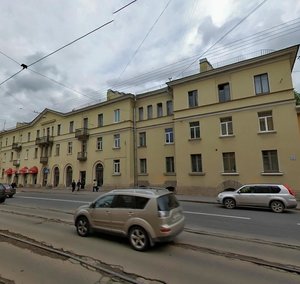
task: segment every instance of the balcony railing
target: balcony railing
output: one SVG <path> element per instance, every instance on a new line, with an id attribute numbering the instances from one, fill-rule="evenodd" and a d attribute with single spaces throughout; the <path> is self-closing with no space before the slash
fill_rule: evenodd
<path id="1" fill-rule="evenodd" d="M 12 143 L 12 150 L 19 151 L 21 151 L 22 148 L 21 143 Z"/>
<path id="2" fill-rule="evenodd" d="M 39 146 L 45 146 L 53 144 L 53 136 L 43 136 L 45 137 L 40 137 L 36 138 L 36 142 L 35 144 Z"/>
<path id="3" fill-rule="evenodd" d="M 48 157 L 44 156 L 45 157 L 40 157 L 40 163 L 45 164 L 49 163 L 48 162 Z"/>
<path id="4" fill-rule="evenodd" d="M 86 161 L 87 159 L 87 152 L 78 152 L 77 156 L 77 160 L 82 161 Z"/>
<path id="5" fill-rule="evenodd" d="M 13 160 L 13 166 L 18 166 L 16 167 L 20 166 L 20 159 L 16 159 L 18 160 Z"/>
<path id="6" fill-rule="evenodd" d="M 75 138 L 77 138 L 79 140 L 84 141 L 88 139 L 89 137 L 88 129 L 86 128 L 79 128 L 81 129 L 76 129 L 75 132 Z"/>

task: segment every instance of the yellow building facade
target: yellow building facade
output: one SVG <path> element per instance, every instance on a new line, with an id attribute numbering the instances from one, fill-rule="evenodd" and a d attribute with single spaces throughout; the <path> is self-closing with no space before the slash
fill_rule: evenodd
<path id="1" fill-rule="evenodd" d="M 67 113 L 62 113 L 46 109 L 31 122 L 0 133 L 0 182 L 17 182 L 19 186 L 69 187 L 72 181 L 82 181 L 89 190 L 94 179 L 104 188 L 143 186 L 153 186 L 173 188 L 183 194 L 200 194 L 214 196 L 221 190 L 235 188 L 244 183 L 278 183 L 289 184 L 296 192 L 300 193 L 300 183 L 298 171 L 300 165 L 299 128 L 291 75 L 298 50 L 298 45 L 282 50 L 214 69 L 206 59 L 200 60 L 200 73 L 168 82 L 165 88 L 137 95 L 108 91 L 107 101 Z"/>

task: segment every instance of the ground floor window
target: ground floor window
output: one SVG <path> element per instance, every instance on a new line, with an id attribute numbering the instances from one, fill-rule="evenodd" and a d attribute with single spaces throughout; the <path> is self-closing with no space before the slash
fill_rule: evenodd
<path id="1" fill-rule="evenodd" d="M 279 171 L 278 158 L 277 154 L 277 150 L 266 150 L 262 151 L 263 164 L 263 168 L 265 173 L 278 173 Z"/>
<path id="2" fill-rule="evenodd" d="M 224 152 L 223 155 L 223 161 L 224 173 L 235 173 L 236 171 L 236 166 L 235 153 L 233 152 Z"/>

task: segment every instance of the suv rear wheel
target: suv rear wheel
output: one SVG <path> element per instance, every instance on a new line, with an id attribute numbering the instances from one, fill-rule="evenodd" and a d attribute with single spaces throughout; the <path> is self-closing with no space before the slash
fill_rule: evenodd
<path id="1" fill-rule="evenodd" d="M 76 223 L 76 227 L 78 235 L 84 237 L 88 236 L 88 235 L 90 232 L 90 225 L 88 219 L 84 216 L 79 216 Z"/>
<path id="2" fill-rule="evenodd" d="M 129 232 L 129 239 L 130 243 L 133 248 L 134 249 L 138 251 L 145 251 L 149 246 L 149 238 L 147 233 L 142 227 L 138 226 L 135 226 L 131 228 Z"/>
<path id="3" fill-rule="evenodd" d="M 232 209 L 236 207 L 236 203 L 234 199 L 230 198 L 226 198 L 223 203 L 224 203 L 224 206 L 228 209 Z"/>
<path id="4" fill-rule="evenodd" d="M 284 204 L 281 201 L 275 200 L 271 202 L 270 206 L 273 212 L 277 213 L 281 213 L 283 212 L 285 207 L 284 208 Z"/>

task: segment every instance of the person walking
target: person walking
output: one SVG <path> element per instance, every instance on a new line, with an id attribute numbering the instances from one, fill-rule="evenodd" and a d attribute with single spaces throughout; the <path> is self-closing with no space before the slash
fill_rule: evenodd
<path id="1" fill-rule="evenodd" d="M 96 179 L 94 179 L 93 182 L 93 192 L 98 191 L 98 188 Z"/>
<path id="2" fill-rule="evenodd" d="M 72 188 L 72 192 L 74 192 L 76 187 L 76 183 L 74 179 L 71 184 Z"/>
<path id="3" fill-rule="evenodd" d="M 81 183 L 80 180 L 78 180 L 77 185 L 77 191 L 79 191 L 81 187 Z"/>

